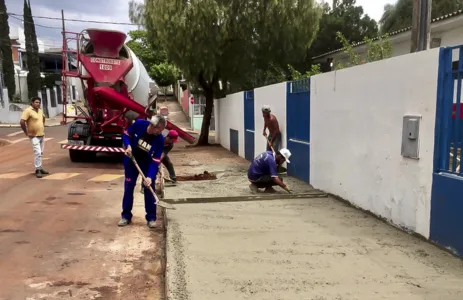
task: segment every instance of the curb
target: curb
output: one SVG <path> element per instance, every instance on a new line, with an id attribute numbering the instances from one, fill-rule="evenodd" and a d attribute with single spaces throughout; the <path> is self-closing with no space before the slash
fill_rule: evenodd
<path id="1" fill-rule="evenodd" d="M 199 197 L 167 199 L 163 199 L 163 201 L 173 205 L 184 204 L 210 203 L 231 202 L 261 201 L 278 200 L 292 199 L 311 198 L 327 198 L 328 194 L 324 192 L 317 190 L 308 193 L 296 194 L 287 194 L 265 195 L 259 196 L 255 195 L 249 196 L 237 196 L 217 197 L 201 198 Z"/>
<path id="2" fill-rule="evenodd" d="M 168 271 L 168 238 L 167 234 L 168 230 L 168 220 L 167 211 L 166 209 L 162 209 L 163 227 L 163 238 L 164 238 L 162 250 L 161 265 L 163 276 L 164 284 L 164 299 L 169 299 L 168 294 L 169 296 L 169 290 L 168 275 L 167 277 Z"/>

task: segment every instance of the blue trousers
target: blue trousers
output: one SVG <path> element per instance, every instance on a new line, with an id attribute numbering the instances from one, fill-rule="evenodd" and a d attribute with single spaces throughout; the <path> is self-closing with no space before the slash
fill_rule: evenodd
<path id="1" fill-rule="evenodd" d="M 124 194 L 122 204 L 122 212 L 121 216 L 128 220 L 132 220 L 132 212 L 134 197 L 134 191 L 139 173 L 132 161 L 128 157 L 124 157 L 123 162 L 125 171 L 125 175 Z M 151 192 L 148 188 L 145 187 L 144 194 L 145 207 L 146 215 L 145 217 L 148 222 L 156 220 L 156 210 L 155 199 Z M 146 174 L 150 163 L 150 159 L 144 160 L 136 160 L 144 174 Z M 152 178 L 152 187 L 155 191 L 155 178 Z"/>

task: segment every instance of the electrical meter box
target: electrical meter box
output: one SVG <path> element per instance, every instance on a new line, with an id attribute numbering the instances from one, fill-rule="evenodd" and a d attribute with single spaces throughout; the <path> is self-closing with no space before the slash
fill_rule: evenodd
<path id="1" fill-rule="evenodd" d="M 419 135 L 421 116 L 415 115 L 407 115 L 403 117 L 403 129 L 402 140 L 401 155 L 408 158 L 419 159 Z"/>

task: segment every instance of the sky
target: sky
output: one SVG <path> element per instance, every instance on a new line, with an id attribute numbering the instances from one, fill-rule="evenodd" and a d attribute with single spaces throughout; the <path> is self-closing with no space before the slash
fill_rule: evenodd
<path id="1" fill-rule="evenodd" d="M 42 16 L 56 18 L 61 18 L 61 9 L 64 10 L 65 19 L 92 20 L 123 23 L 130 23 L 128 16 L 128 4 L 129 0 L 30 0 L 32 9 L 33 16 Z M 48 19 L 34 18 L 38 38 L 44 41 L 45 47 L 61 47 L 61 21 Z M 125 32 L 135 29 L 138 27 L 123 25 L 86 23 L 66 21 L 66 31 L 80 32 L 87 28 L 102 28 L 119 30 Z M 384 5 L 388 3 L 394 3 L 396 0 L 357 0 L 357 5 L 363 6 L 364 12 L 374 19 L 379 20 L 382 14 Z M 23 14 L 23 0 L 6 0 L 7 9 L 9 13 Z M 14 24 L 22 26 L 22 17 L 10 16 L 9 21 Z M 136 0 L 140 3 L 144 0 Z M 330 3 L 333 0 L 325 0 Z"/>
<path id="2" fill-rule="evenodd" d="M 396 0 L 357 0 L 357 5 L 359 5 L 363 7 L 364 11 L 364 13 L 368 14 L 369 16 L 377 21 L 381 18 L 385 4 L 392 4 L 396 2 Z"/>
<path id="3" fill-rule="evenodd" d="M 123 23 L 131 23 L 128 16 L 129 0 L 30 0 L 33 16 L 41 16 L 59 18 L 61 19 L 61 9 L 64 10 L 65 19 L 92 20 Z M 61 32 L 61 28 L 62 24 L 61 20 L 54 20 L 34 18 L 38 38 L 45 42 L 45 48 L 52 47 L 61 47 L 62 43 Z M 66 21 L 66 31 L 79 32 L 88 28 L 101 28 L 119 30 L 125 32 L 138 28 L 135 26 L 113 25 L 76 22 Z M 22 15 L 23 11 L 24 0 L 6 0 L 6 5 L 8 13 L 14 13 Z M 22 26 L 22 17 L 10 16 L 8 22 Z"/>

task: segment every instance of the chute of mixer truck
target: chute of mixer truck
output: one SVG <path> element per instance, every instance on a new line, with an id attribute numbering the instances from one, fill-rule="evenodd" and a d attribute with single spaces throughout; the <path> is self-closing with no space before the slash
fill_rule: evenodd
<path id="1" fill-rule="evenodd" d="M 63 123 L 67 125 L 70 118 L 74 120 L 69 124 L 68 135 L 68 143 L 61 145 L 62 149 L 69 149 L 70 159 L 75 162 L 86 160 L 95 156 L 97 152 L 116 153 L 122 153 L 122 134 L 136 118 L 146 118 L 150 115 L 149 108 L 149 85 L 150 79 L 144 66 L 130 48 L 125 45 L 126 35 L 117 31 L 97 29 L 88 29 L 80 33 L 65 32 L 63 36 L 63 71 L 62 75 L 63 93 Z M 83 105 L 76 105 L 77 114 L 72 116 L 67 115 L 67 106 L 68 84 L 70 77 L 77 81 L 84 97 Z M 178 127 L 171 122 L 167 121 L 167 129 L 174 129 L 178 131 L 180 137 L 190 143 L 194 143 L 195 138 Z M 74 42 L 76 49 L 69 49 L 68 44 Z"/>

